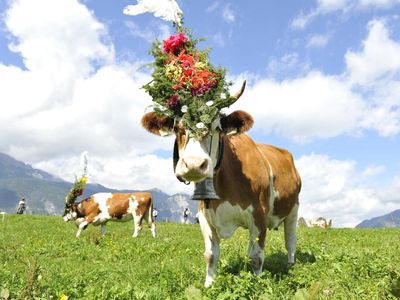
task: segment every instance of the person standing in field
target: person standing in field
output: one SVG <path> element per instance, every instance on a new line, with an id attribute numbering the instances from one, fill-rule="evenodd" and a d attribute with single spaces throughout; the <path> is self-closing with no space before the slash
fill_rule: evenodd
<path id="1" fill-rule="evenodd" d="M 153 218 L 154 222 L 155 221 L 158 215 L 158 213 L 155 207 L 154 206 L 152 214 Z"/>
<path id="2" fill-rule="evenodd" d="M 183 210 L 183 223 L 186 224 L 187 224 L 187 223 L 189 212 L 188 208 L 185 208 L 184 212 Z"/>
<path id="3" fill-rule="evenodd" d="M 24 197 L 19 201 L 17 209 L 17 214 L 23 214 L 26 208 L 26 200 Z"/>

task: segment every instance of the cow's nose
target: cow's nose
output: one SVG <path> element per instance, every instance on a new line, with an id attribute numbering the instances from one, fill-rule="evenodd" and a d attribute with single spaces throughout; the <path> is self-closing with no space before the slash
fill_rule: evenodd
<path id="1" fill-rule="evenodd" d="M 188 157 L 186 158 L 182 158 L 182 163 L 185 168 L 189 171 L 196 171 L 200 173 L 203 173 L 207 171 L 208 165 L 208 160 L 204 158 L 194 158 Z"/>

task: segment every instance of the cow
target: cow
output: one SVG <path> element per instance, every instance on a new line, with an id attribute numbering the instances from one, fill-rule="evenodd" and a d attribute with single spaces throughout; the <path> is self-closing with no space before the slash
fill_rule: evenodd
<path id="1" fill-rule="evenodd" d="M 133 193 L 97 193 L 92 195 L 78 203 L 70 203 L 66 202 L 64 216 L 63 214 L 64 221 L 70 221 L 74 220 L 78 228 L 76 237 L 80 236 L 82 230 L 86 229 L 89 224 L 96 226 L 101 225 L 101 230 L 103 236 L 106 232 L 106 223 L 109 221 L 123 221 L 134 220 L 134 228 L 133 237 L 137 237 L 142 225 L 142 220 L 146 219 L 152 233 L 153 237 L 156 237 L 156 227 L 152 217 L 153 203 L 151 193 L 145 192 L 137 192 Z"/>
<path id="2" fill-rule="evenodd" d="M 331 228 L 332 224 L 332 220 L 331 218 L 328 222 L 325 218 L 322 217 L 320 217 L 316 219 L 311 219 L 309 222 L 309 226 L 312 227 L 329 228 Z"/>
<path id="3" fill-rule="evenodd" d="M 285 245 L 288 252 L 288 266 L 293 265 L 295 260 L 297 216 L 299 204 L 299 195 L 301 188 L 301 179 L 295 167 L 292 155 L 286 150 L 270 145 L 256 143 L 245 132 L 251 128 L 254 122 L 251 115 L 243 111 L 235 111 L 228 115 L 222 115 L 213 122 L 209 134 L 201 139 L 194 138 L 187 129 L 183 127 L 182 121 L 176 118 L 164 116 L 151 112 L 146 113 L 141 120 L 142 126 L 150 132 L 157 135 L 175 134 L 174 167 L 176 177 L 182 181 L 198 183 L 211 177 L 219 200 L 201 200 L 199 204 L 198 215 L 205 246 L 204 256 L 206 265 L 205 287 L 209 287 L 215 279 L 216 269 L 220 254 L 220 239 L 231 237 L 238 227 L 243 227 L 249 229 L 250 235 L 248 254 L 252 268 L 255 274 L 261 274 L 264 260 L 264 248 L 267 229 L 277 229 L 280 224 L 284 224 Z M 240 91 L 232 97 L 230 104 L 234 103 L 241 95 L 245 88 L 245 81 Z"/>

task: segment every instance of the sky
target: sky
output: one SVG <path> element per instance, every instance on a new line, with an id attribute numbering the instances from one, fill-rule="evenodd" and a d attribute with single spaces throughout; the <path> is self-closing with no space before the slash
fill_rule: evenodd
<path id="1" fill-rule="evenodd" d="M 400 0 L 343 0 L 251 1 L 177 0 L 184 14 L 184 25 L 192 30 L 194 36 L 207 38 L 198 47 L 211 47 L 210 59 L 212 63 L 227 68 L 233 94 L 245 78 L 248 84 L 244 96 L 228 110 L 242 109 L 253 115 L 255 123 L 249 134 L 254 140 L 288 149 L 293 155 L 303 183 L 299 215 L 307 219 L 319 217 L 332 218 L 334 227 L 353 227 L 363 220 L 388 213 L 400 207 Z M 0 4 L 0 151 L 69 181 L 81 173 L 80 156 L 83 151 L 89 151 L 89 181 L 114 188 L 139 189 L 157 188 L 170 194 L 192 192 L 192 188 L 177 181 L 172 169 L 173 138 L 161 138 L 148 133 L 140 126 L 140 119 L 152 100 L 141 87 L 151 80 L 149 64 L 153 60 L 148 51 L 154 39 L 164 39 L 174 33 L 172 24 L 148 14 L 128 16 L 121 13 L 126 5 L 136 4 L 136 0 L 2 0 Z"/>

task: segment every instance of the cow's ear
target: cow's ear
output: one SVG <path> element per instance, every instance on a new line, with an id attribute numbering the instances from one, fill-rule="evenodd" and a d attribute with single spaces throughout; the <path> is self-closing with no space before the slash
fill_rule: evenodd
<path id="1" fill-rule="evenodd" d="M 165 136 L 169 135 L 173 133 L 174 122 L 173 118 L 159 116 L 154 112 L 150 112 L 145 114 L 142 118 L 141 123 L 144 128 L 150 132 L 157 135 L 161 136 Z"/>
<path id="2" fill-rule="evenodd" d="M 251 115 L 246 112 L 242 111 L 238 110 L 240 111 L 235 111 L 230 114 L 226 116 L 221 117 L 221 121 L 220 119 L 222 131 L 226 134 L 230 134 L 241 133 L 248 131 L 253 125 L 254 121 Z"/>

